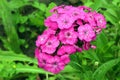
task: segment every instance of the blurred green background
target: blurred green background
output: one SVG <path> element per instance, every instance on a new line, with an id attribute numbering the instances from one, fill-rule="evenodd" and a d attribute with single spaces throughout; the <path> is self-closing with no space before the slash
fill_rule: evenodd
<path id="1" fill-rule="evenodd" d="M 120 0 L 0 0 L 0 80 L 120 80 Z M 35 41 L 38 35 L 42 33 L 45 28 L 44 23 L 44 19 L 52 14 L 48 11 L 51 9 L 55 6 L 62 5 L 64 4 L 67 5 L 80 6 L 82 5 L 90 7 L 98 12 L 103 14 L 105 17 L 107 21 L 107 28 L 103 30 L 101 34 L 97 36 L 97 40 L 92 43 L 97 46 L 96 50 L 91 49 L 87 51 L 83 51 L 82 53 L 78 53 L 78 52 L 75 54 L 70 56 L 71 60 L 71 62 L 65 68 L 61 73 L 54 75 L 51 73 L 44 71 L 44 70 L 37 67 L 37 61 L 34 57 Z"/>

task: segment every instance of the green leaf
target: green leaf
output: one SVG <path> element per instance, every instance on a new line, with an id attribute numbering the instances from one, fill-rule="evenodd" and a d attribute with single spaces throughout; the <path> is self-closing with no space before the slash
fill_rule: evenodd
<path id="1" fill-rule="evenodd" d="M 45 4 L 44 3 L 34 2 L 35 3 L 31 5 L 34 6 L 36 8 L 37 8 L 42 11 L 45 12 L 46 8 L 47 8 Z"/>
<path id="2" fill-rule="evenodd" d="M 57 6 L 55 3 L 51 2 L 48 7 L 47 7 L 45 16 L 47 17 L 51 15 L 50 10 L 56 6 Z"/>
<path id="3" fill-rule="evenodd" d="M 108 38 L 106 37 L 104 32 L 101 32 L 97 37 L 96 44 L 98 53 L 99 52 L 102 51 L 100 52 L 104 51 L 105 46 L 107 46 L 108 40 Z"/>
<path id="4" fill-rule="evenodd" d="M 21 7 L 29 4 L 29 3 L 23 0 L 11 0 L 11 2 L 10 0 L 8 4 L 9 6 L 9 7 L 11 10 L 16 8 L 20 8 Z"/>
<path id="5" fill-rule="evenodd" d="M 73 66 L 67 65 L 63 71 L 60 72 L 63 73 L 70 73 L 73 72 L 71 73 L 79 72 L 79 71 L 72 67 Z"/>
<path id="6" fill-rule="evenodd" d="M 94 0 L 94 4 L 93 4 L 89 7 L 92 7 L 93 10 L 97 10 L 102 6 L 104 5 L 102 5 L 104 0 Z"/>
<path id="7" fill-rule="evenodd" d="M 14 52 L 10 51 L 1 51 L 0 49 L 0 61 L 9 61 L 7 62 L 12 61 L 25 61 L 23 62 L 28 61 L 26 62 L 37 64 L 37 60 L 26 56 L 27 55 L 19 54 L 15 54 Z"/>
<path id="8" fill-rule="evenodd" d="M 26 72 L 30 73 L 34 73 L 47 74 L 45 73 L 50 74 L 52 75 L 52 73 L 50 73 L 40 68 L 35 67 L 31 66 L 28 66 L 23 65 L 19 66 L 15 66 L 17 67 L 15 69 L 17 73 L 25 73 Z"/>
<path id="9" fill-rule="evenodd" d="M 109 20 L 112 24 L 116 25 L 116 24 L 118 21 L 116 17 L 109 12 L 107 11 L 105 11 L 104 14 L 107 20 L 108 22 Z"/>
<path id="10" fill-rule="evenodd" d="M 92 80 L 104 80 L 104 77 L 107 72 L 113 67 L 120 62 L 120 58 L 116 58 L 118 59 L 115 59 L 108 61 L 107 62 L 103 64 L 98 68 L 97 69 L 93 74 L 92 78 L 94 79 Z"/>
<path id="11" fill-rule="evenodd" d="M 0 0 L 0 8 L 2 11 L 0 13 L 1 14 L 4 27 L 6 34 L 8 38 L 7 39 L 10 47 L 12 48 L 10 49 L 17 53 L 20 53 L 21 52 L 19 40 L 17 32 L 15 28 L 15 22 L 13 22 L 12 17 L 11 10 L 10 12 L 9 8 L 7 4 L 7 1 L 5 0 Z"/>

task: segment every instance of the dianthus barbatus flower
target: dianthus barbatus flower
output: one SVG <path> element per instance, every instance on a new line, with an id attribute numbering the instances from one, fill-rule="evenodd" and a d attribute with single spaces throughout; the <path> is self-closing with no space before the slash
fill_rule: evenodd
<path id="1" fill-rule="evenodd" d="M 36 41 L 36 43 L 35 56 L 37 58 L 39 67 L 44 69 L 45 70 L 53 73 L 56 74 L 63 70 L 66 65 L 70 62 L 70 60 L 69 56 L 77 52 L 81 53 L 84 50 L 88 50 L 91 48 L 95 49 L 97 47 L 93 45 L 90 42 L 95 40 L 98 33 L 100 33 L 103 28 L 106 28 L 106 23 L 105 19 L 103 15 L 96 12 L 97 11 L 92 11 L 92 9 L 88 7 L 84 6 L 80 6 L 76 7 L 72 6 L 60 5 L 62 6 L 57 6 L 55 7 L 51 10 L 52 14 L 52 15 L 46 18 L 44 22 L 47 29 L 42 33 L 44 34 L 39 35 Z"/>
<path id="2" fill-rule="evenodd" d="M 62 14 L 57 22 L 58 24 L 58 28 L 63 29 L 67 29 L 71 27 L 74 21 L 74 19 L 72 19 L 72 16 L 71 18 L 69 14 L 63 14 L 63 16 Z"/>
<path id="3" fill-rule="evenodd" d="M 41 48 L 42 52 L 48 53 L 49 54 L 53 54 L 56 50 L 57 46 L 58 48 L 59 42 L 58 38 L 52 35 L 52 36 L 49 37 L 45 44 L 41 45 Z"/>
<path id="4" fill-rule="evenodd" d="M 97 12 L 94 16 L 97 23 L 97 26 L 100 28 L 106 28 L 106 21 L 103 15 L 98 13 Z"/>
<path id="5" fill-rule="evenodd" d="M 57 55 L 62 55 L 69 54 L 67 55 L 72 54 L 76 52 L 76 48 L 72 45 L 64 45 L 60 47 L 57 53 Z"/>
<path id="6" fill-rule="evenodd" d="M 65 64 L 61 59 L 60 57 L 56 56 L 53 57 L 48 60 L 48 63 L 45 67 L 46 70 L 56 74 L 57 73 L 58 73 L 62 70 L 64 69 L 65 65 Z"/>
<path id="7" fill-rule="evenodd" d="M 77 33 L 73 30 L 75 29 L 71 28 L 69 29 L 65 29 L 61 31 L 60 32 L 58 35 L 59 40 L 64 44 L 73 44 L 77 42 Z"/>
<path id="8" fill-rule="evenodd" d="M 48 17 L 44 22 L 46 27 L 50 28 L 54 30 L 57 30 L 58 26 L 57 22 L 56 21 L 52 21 L 51 18 L 52 17 Z"/>
<path id="9" fill-rule="evenodd" d="M 39 47 L 43 44 L 45 44 L 49 37 L 51 35 L 56 34 L 54 33 L 56 32 L 51 29 L 46 29 L 43 33 L 42 35 L 39 35 L 36 41 L 36 46 Z"/>
<path id="10" fill-rule="evenodd" d="M 79 27 L 78 30 L 78 35 L 79 39 L 83 41 L 84 40 L 88 42 L 91 42 L 89 41 L 94 40 L 92 39 L 96 36 L 95 33 L 92 28 L 89 24 L 85 24 L 85 25 Z"/>

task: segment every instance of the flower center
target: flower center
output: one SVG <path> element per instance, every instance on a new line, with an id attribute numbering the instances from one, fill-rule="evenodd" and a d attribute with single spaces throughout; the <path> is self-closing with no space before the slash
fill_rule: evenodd
<path id="1" fill-rule="evenodd" d="M 66 20 L 64 20 L 64 23 L 67 24 L 69 22 Z"/>
<path id="2" fill-rule="evenodd" d="M 75 12 L 73 15 L 76 16 L 79 14 Z"/>
<path id="3" fill-rule="evenodd" d="M 57 62 L 54 62 L 53 65 L 55 67 L 57 67 L 58 63 L 57 65 Z"/>
<path id="4" fill-rule="evenodd" d="M 71 34 L 68 32 L 66 35 L 69 37 Z"/>
<path id="5" fill-rule="evenodd" d="M 46 64 L 46 60 L 43 59 L 42 62 L 44 64 Z"/>
<path id="6" fill-rule="evenodd" d="M 50 45 L 53 43 L 49 42 L 46 44 Z"/>
<path id="7" fill-rule="evenodd" d="M 83 31 L 86 36 L 87 32 L 87 31 L 85 30 Z"/>

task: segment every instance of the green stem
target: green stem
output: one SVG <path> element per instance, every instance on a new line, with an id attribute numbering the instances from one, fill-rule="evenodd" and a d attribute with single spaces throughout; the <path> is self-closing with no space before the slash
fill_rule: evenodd
<path id="1" fill-rule="evenodd" d="M 48 80 L 48 73 L 46 73 L 46 80 Z"/>

